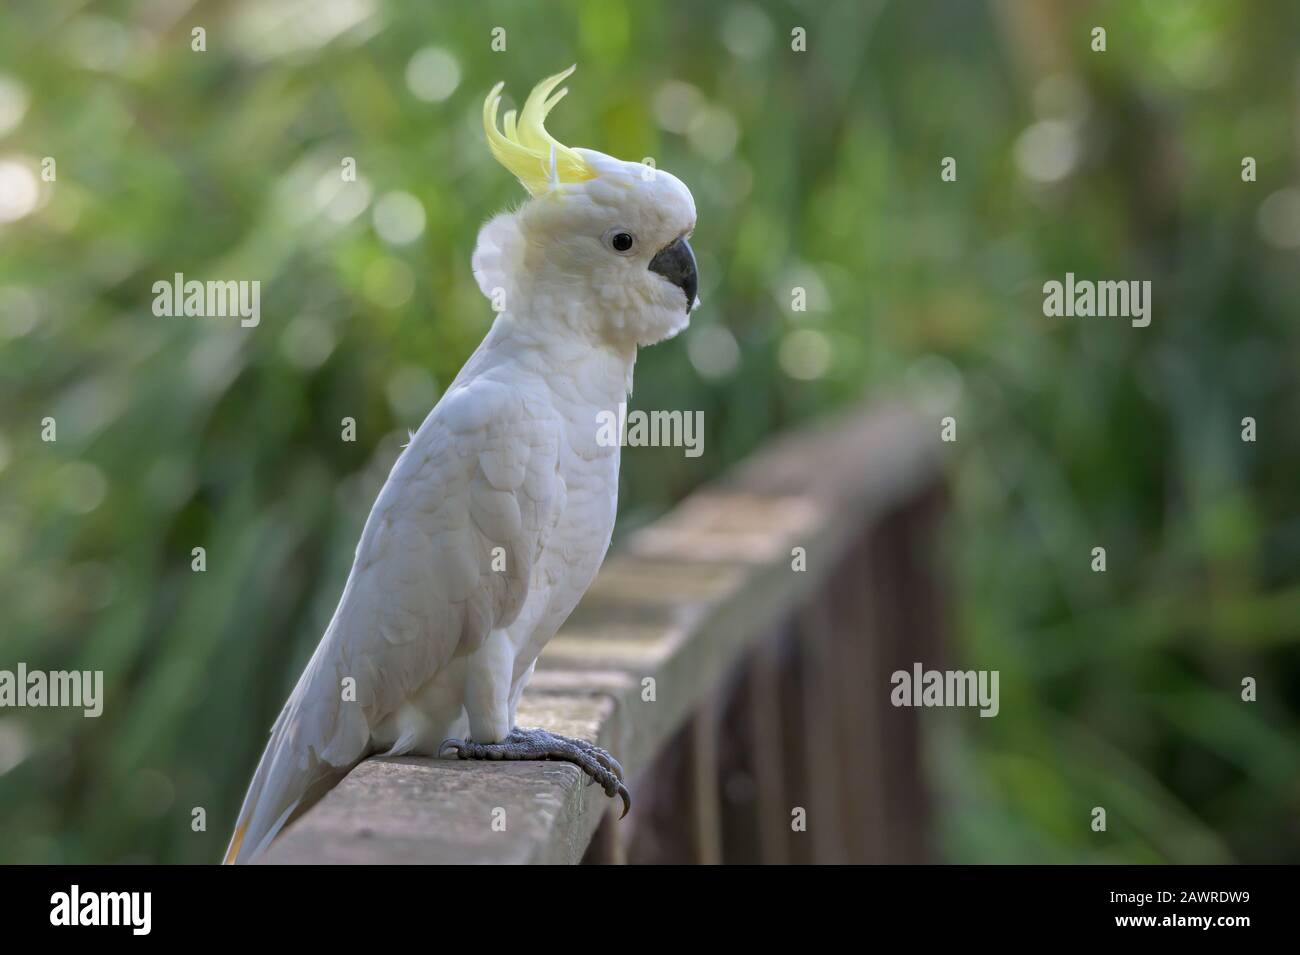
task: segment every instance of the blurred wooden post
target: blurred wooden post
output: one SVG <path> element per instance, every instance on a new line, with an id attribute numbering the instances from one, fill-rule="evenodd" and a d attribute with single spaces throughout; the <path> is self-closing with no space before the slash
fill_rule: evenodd
<path id="1" fill-rule="evenodd" d="M 869 693 L 857 692 L 851 717 L 859 735 L 859 775 L 853 824 L 859 854 L 855 861 L 874 864 L 885 861 L 888 821 L 885 791 L 890 782 L 883 757 L 887 730 L 876 717 Z M 875 613 L 878 586 L 870 554 L 870 536 L 860 540 L 843 571 L 858 582 L 850 597 L 850 617 L 858 631 L 857 639 L 851 641 L 852 663 L 847 665 L 842 679 L 854 681 L 862 687 L 887 687 L 889 675 L 882 668 L 874 650 L 879 635 Z"/>
<path id="2" fill-rule="evenodd" d="M 693 857 L 687 861 L 699 864 L 719 864 L 722 860 L 719 809 L 719 803 L 716 705 L 705 703 L 691 721 L 688 734 L 691 819 L 693 842 Z"/>
<path id="3" fill-rule="evenodd" d="M 837 722 L 837 702 L 833 690 L 837 681 L 833 670 L 834 640 L 823 599 L 809 601 L 799 612 L 797 626 L 805 661 L 801 688 L 804 719 L 806 769 L 808 773 L 807 806 L 808 837 L 812 844 L 812 861 L 819 863 L 844 863 L 840 805 L 842 770 L 841 762 L 850 758 L 848 748 L 841 748 Z"/>
<path id="4" fill-rule="evenodd" d="M 618 825 L 621 801 L 608 809 L 601 820 L 581 861 L 585 864 L 623 864 L 627 861 L 621 833 Z"/>
<path id="5" fill-rule="evenodd" d="M 883 819 L 880 788 L 886 783 L 881 770 L 879 728 L 870 717 L 868 702 L 872 687 L 881 687 L 886 679 L 874 666 L 869 650 L 871 641 L 878 638 L 869 620 L 869 580 L 864 557 L 866 542 L 865 537 L 848 553 L 823 597 L 838 628 L 831 647 L 830 692 L 835 701 L 836 733 L 843 753 L 841 767 L 844 783 L 839 789 L 844 851 L 848 862 L 861 863 L 875 862 L 881 857 L 880 840 Z"/>
<path id="6" fill-rule="evenodd" d="M 765 864 L 785 864 L 789 859 L 789 809 L 784 782 L 785 757 L 779 703 L 780 678 L 777 640 L 774 634 L 758 645 L 748 672 L 748 712 L 752 742 L 753 766 L 755 785 L 755 809 L 759 860 Z"/>

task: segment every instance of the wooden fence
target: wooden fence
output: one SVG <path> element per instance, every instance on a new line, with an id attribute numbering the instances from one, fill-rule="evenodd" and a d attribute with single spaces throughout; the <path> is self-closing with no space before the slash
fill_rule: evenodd
<path id="1" fill-rule="evenodd" d="M 519 722 L 593 740 L 611 751 L 627 769 L 634 809 L 619 822 L 618 807 L 572 765 L 558 762 L 481 762 L 403 758 L 369 759 L 287 830 L 262 859 L 269 863 L 696 863 L 918 862 L 927 860 L 927 807 L 916 711 L 891 707 L 889 675 L 918 661 L 943 666 L 944 594 L 934 532 L 945 508 L 937 431 L 894 407 L 875 407 L 777 439 L 741 464 L 727 479 L 694 493 L 658 522 L 636 532 L 609 558 L 580 606 L 543 654 L 519 710 Z"/>

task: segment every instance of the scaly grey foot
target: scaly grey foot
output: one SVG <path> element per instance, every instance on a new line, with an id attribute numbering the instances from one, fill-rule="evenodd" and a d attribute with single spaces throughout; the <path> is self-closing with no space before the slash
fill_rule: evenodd
<path id="1" fill-rule="evenodd" d="M 515 760 L 555 760 L 571 762 L 578 766 L 611 797 L 620 796 L 624 806 L 621 818 L 627 814 L 631 803 L 630 794 L 623 781 L 624 772 L 620 763 L 605 750 L 587 741 L 551 733 L 542 729 L 528 729 L 514 728 L 501 743 L 479 743 L 454 739 L 445 739 L 439 748 L 439 757 L 453 750 L 460 759 Z"/>

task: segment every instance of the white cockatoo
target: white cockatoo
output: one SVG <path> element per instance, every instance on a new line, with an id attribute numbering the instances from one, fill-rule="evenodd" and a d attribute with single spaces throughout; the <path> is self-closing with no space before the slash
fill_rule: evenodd
<path id="1" fill-rule="evenodd" d="M 617 411 L 631 389 L 636 350 L 681 332 L 697 302 L 697 269 L 688 238 L 697 223 L 694 200 L 682 182 L 664 171 L 556 142 L 543 121 L 567 90 L 558 88 L 573 67 L 536 85 L 519 114 L 509 110 L 498 128 L 501 83 L 485 99 L 484 124 L 491 152 L 532 196 L 518 211 L 497 215 L 481 229 L 471 263 L 477 282 L 499 312 L 488 334 L 401 453 L 368 516 L 338 608 L 274 727 L 239 814 L 226 862 L 245 862 L 264 850 L 279 831 L 367 756 L 412 754 L 501 759 L 559 759 L 576 763 L 607 791 L 630 802 L 618 761 L 592 743 L 515 725 L 516 708 L 540 652 L 578 603 L 602 564 L 615 523 L 620 447 L 602 435 L 601 421 Z"/>

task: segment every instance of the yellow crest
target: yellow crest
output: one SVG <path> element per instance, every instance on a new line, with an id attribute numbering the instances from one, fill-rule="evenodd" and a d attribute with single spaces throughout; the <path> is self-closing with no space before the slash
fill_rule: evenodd
<path id="1" fill-rule="evenodd" d="M 498 129 L 497 117 L 504 81 L 495 85 L 485 100 L 483 116 L 485 131 L 492 154 L 508 170 L 517 177 L 531 195 L 537 196 L 563 183 L 573 183 L 593 179 L 596 174 L 576 151 L 556 141 L 545 129 L 544 122 L 548 114 L 567 92 L 567 87 L 552 95 L 552 91 L 576 70 L 576 65 L 543 80 L 533 88 L 517 118 L 514 110 L 505 112 L 502 129 Z"/>

